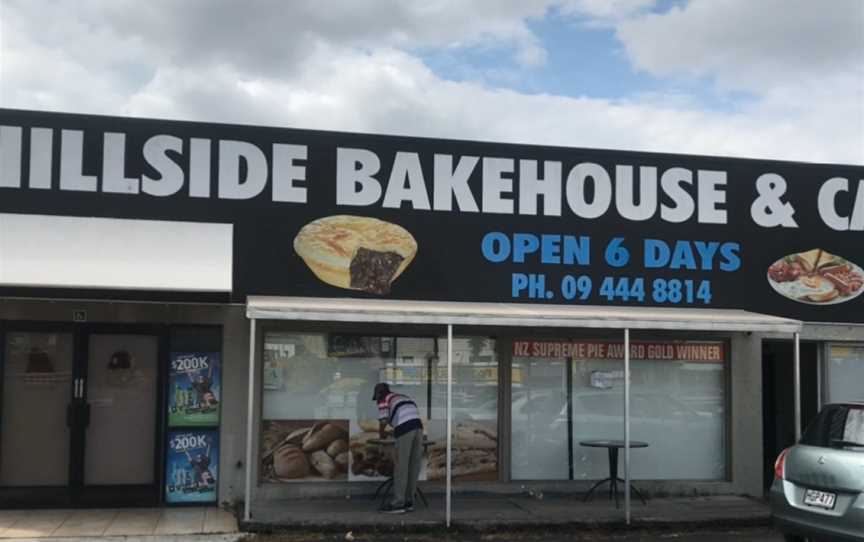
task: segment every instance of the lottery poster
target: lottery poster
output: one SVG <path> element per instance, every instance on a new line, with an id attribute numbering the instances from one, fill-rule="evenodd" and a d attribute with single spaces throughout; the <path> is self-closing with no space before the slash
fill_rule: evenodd
<path id="1" fill-rule="evenodd" d="M 171 354 L 167 395 L 168 405 L 168 427 L 218 426 L 219 420 L 221 393 L 221 361 L 219 353 L 207 352 L 175 352 Z"/>
<path id="2" fill-rule="evenodd" d="M 217 430 L 174 430 L 168 432 L 166 461 L 165 490 L 166 502 L 170 504 L 189 503 L 212 503 L 217 501 L 219 449 L 219 434 Z"/>

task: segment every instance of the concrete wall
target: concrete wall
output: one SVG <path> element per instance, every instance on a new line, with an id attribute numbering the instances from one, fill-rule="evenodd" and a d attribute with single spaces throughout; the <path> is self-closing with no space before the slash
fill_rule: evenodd
<path id="1" fill-rule="evenodd" d="M 235 499 L 242 499 L 245 477 L 246 416 L 249 348 L 248 341 L 249 328 L 244 306 L 167 304 L 160 303 L 83 302 L 71 301 L 29 301 L 0 299 L 0 320 L 9 321 L 17 320 L 68 323 L 72 322 L 72 310 L 86 310 L 89 323 L 170 324 L 223 325 L 223 362 L 221 424 L 220 479 L 219 495 L 222 502 L 231 502 Z"/>
<path id="2" fill-rule="evenodd" d="M 225 360 L 225 367 L 223 374 L 223 397 L 225 402 L 222 407 L 222 478 L 220 482 L 220 497 L 223 502 L 233 503 L 243 499 L 245 484 L 247 426 L 249 363 L 249 322 L 245 317 L 245 307 L 232 307 L 223 320 L 223 349 Z"/>
<path id="3" fill-rule="evenodd" d="M 728 447 L 730 451 L 731 492 L 735 494 L 744 494 L 754 496 L 763 496 L 763 452 L 762 351 L 762 339 L 760 335 L 739 333 L 733 336 L 731 344 L 731 377 L 730 381 L 731 399 L 728 404 L 730 408 L 730 436 Z"/>

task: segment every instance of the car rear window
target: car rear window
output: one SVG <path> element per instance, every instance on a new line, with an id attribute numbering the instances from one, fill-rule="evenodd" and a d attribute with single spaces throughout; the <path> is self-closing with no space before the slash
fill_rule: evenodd
<path id="1" fill-rule="evenodd" d="M 864 407 L 854 405 L 827 405 L 811 423 L 806 430 L 801 440 L 801 444 L 824 447 L 850 447 L 864 450 Z"/>

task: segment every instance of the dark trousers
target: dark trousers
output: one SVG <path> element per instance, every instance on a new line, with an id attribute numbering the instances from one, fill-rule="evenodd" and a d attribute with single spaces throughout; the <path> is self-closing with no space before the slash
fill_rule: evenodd
<path id="1" fill-rule="evenodd" d="M 417 428 L 395 438 L 396 462 L 394 472 L 393 497 L 392 506 L 402 507 L 407 503 L 412 502 L 415 494 L 423 457 L 423 436 L 422 429 Z"/>

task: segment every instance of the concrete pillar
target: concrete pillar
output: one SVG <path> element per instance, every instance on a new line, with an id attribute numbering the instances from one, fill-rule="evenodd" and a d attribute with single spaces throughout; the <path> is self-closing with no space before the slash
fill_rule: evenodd
<path id="1" fill-rule="evenodd" d="M 730 411 L 729 422 L 730 437 L 726 447 L 731 453 L 730 470 L 733 493 L 762 497 L 764 492 L 763 480 L 762 353 L 761 336 L 757 334 L 737 333 L 732 335 L 730 371 L 731 396 L 727 402 Z"/>

